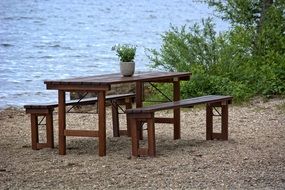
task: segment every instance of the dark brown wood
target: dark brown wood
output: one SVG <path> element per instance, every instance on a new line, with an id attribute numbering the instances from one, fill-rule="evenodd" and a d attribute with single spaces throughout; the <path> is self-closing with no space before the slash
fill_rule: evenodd
<path id="1" fill-rule="evenodd" d="M 187 99 L 182 100 L 173 102 L 170 102 L 153 105 L 141 108 L 136 108 L 125 111 L 128 113 L 150 113 L 163 110 L 178 108 L 185 107 L 193 106 L 205 103 L 217 103 L 222 101 L 229 102 L 227 103 L 231 102 L 232 97 L 230 96 L 211 95 L 205 96 Z"/>
<path id="2" fill-rule="evenodd" d="M 174 118 L 166 118 L 156 117 L 155 119 L 155 123 L 165 123 L 174 124 Z"/>
<path id="3" fill-rule="evenodd" d="M 126 94 L 121 94 L 109 95 L 105 97 L 106 101 L 114 101 L 119 105 L 125 105 L 127 101 L 128 102 L 132 102 L 134 100 L 135 96 L 135 94 L 133 93 L 128 93 Z M 85 98 L 79 101 L 78 99 L 76 100 L 71 100 L 66 102 L 66 106 L 73 105 L 87 105 L 96 104 L 98 101 L 97 97 L 93 97 L 91 98 Z"/>
<path id="4" fill-rule="evenodd" d="M 155 139 L 155 131 L 154 122 L 154 118 L 150 118 L 152 119 L 148 119 L 147 122 L 148 128 L 147 126 L 148 138 L 148 155 L 152 157 L 154 157 L 156 154 Z"/>
<path id="5" fill-rule="evenodd" d="M 113 118 L 112 116 L 113 130 L 113 135 L 114 137 L 118 137 L 120 136 L 119 121 L 118 106 L 118 104 L 113 104 L 112 107 L 112 114 Z"/>
<path id="6" fill-rule="evenodd" d="M 114 137 L 118 137 L 121 135 L 128 135 L 129 137 L 131 136 L 130 127 L 129 127 L 130 125 L 128 119 L 127 120 L 127 134 L 123 133 L 126 131 L 124 130 L 120 130 L 119 125 L 119 105 L 125 105 L 126 110 L 127 109 L 131 109 L 132 107 L 132 103 L 134 99 L 134 93 L 133 96 L 125 96 L 125 98 L 124 99 L 120 99 L 123 97 L 121 94 L 119 99 L 115 99 L 115 103 L 113 100 L 112 107 L 112 113 L 113 131 L 113 135 Z M 106 99 L 107 101 L 107 97 L 108 97 L 107 95 Z"/>
<path id="7" fill-rule="evenodd" d="M 100 91 L 98 94 L 98 113 L 99 121 L 98 119 L 99 131 L 99 156 L 105 156 L 106 154 L 106 118 L 105 101 L 105 91 Z"/>
<path id="8" fill-rule="evenodd" d="M 221 140 L 228 140 L 228 104 L 224 104 L 223 106 L 222 104 L 222 122 L 221 120 L 222 124 L 222 136 Z"/>
<path id="9" fill-rule="evenodd" d="M 174 129 L 173 136 L 174 140 L 176 139 L 180 139 L 181 137 L 180 133 L 181 135 L 180 118 L 180 107 L 176 107 L 173 109 L 174 119 L 175 117 L 174 124 Z M 176 78 L 174 78 L 173 87 L 173 100 L 175 101 L 179 101 L 180 99 L 180 81 Z"/>
<path id="10" fill-rule="evenodd" d="M 140 108 L 143 107 L 143 99 L 144 89 L 144 85 L 143 85 L 144 83 L 140 81 L 137 81 L 136 84 L 136 108 Z M 142 140 L 143 138 L 143 132 L 141 128 L 138 128 L 139 132 L 140 139 Z M 141 126 L 141 122 L 139 121 L 137 121 L 137 126 Z"/>
<path id="11" fill-rule="evenodd" d="M 208 104 L 206 108 L 206 140 L 212 140 L 216 139 L 221 140 L 228 140 L 228 103 L 224 101 L 220 102 L 221 103 Z M 213 130 L 213 107 L 221 107 L 221 133 L 214 133 Z"/>
<path id="12" fill-rule="evenodd" d="M 156 152 L 155 143 L 155 129 L 154 124 L 156 119 L 154 117 L 155 112 L 158 111 L 170 109 L 179 108 L 179 106 L 183 107 L 187 107 L 192 106 L 199 104 L 206 104 L 206 139 L 209 140 L 217 139 L 226 140 L 228 139 L 228 104 L 231 103 L 232 97 L 230 96 L 225 96 L 209 95 L 211 96 L 206 96 L 175 101 L 173 102 L 165 103 L 154 105 L 148 107 L 138 108 L 127 110 L 127 117 L 131 120 L 132 134 L 132 148 L 133 156 L 138 156 L 145 155 L 145 149 L 139 148 L 139 136 L 136 131 L 139 130 L 138 123 L 142 121 L 147 121 L 148 136 L 148 149 L 147 156 L 155 156 Z M 213 107 L 217 107 L 215 106 L 222 107 L 222 111 L 221 115 L 222 119 L 221 125 L 222 131 L 221 133 L 213 133 Z"/>
<path id="13" fill-rule="evenodd" d="M 136 83 L 136 107 L 142 107 L 143 97 L 143 86 L 145 82 L 178 82 L 181 80 L 189 80 L 192 73 L 186 72 L 144 72 L 142 73 L 137 73 L 131 77 L 122 77 L 119 73 L 115 74 L 100 75 L 96 76 L 86 77 L 82 77 L 69 79 L 57 80 L 46 80 L 45 83 L 48 89 L 55 89 L 66 92 L 71 91 L 98 92 L 101 98 L 98 97 L 99 111 L 99 155 L 102 156 L 106 155 L 106 131 L 105 103 L 102 102 L 103 96 L 102 94 L 106 94 L 112 84 L 127 83 Z M 65 116 L 62 110 L 59 114 L 59 131 L 62 131 L 63 125 L 65 125 Z M 61 151 L 60 152 L 61 154 L 66 153 L 62 150 L 62 146 L 60 146 Z M 142 139 L 142 132 L 140 136 Z M 60 137 L 61 141 L 64 140 Z M 60 101 L 59 104 L 63 104 Z M 139 129 L 137 130 L 141 131 L 143 130 Z M 174 92 L 177 93 L 177 91 Z M 65 144 L 64 147 L 65 150 Z"/>
<path id="14" fill-rule="evenodd" d="M 139 139 L 138 128 L 136 119 L 132 118 L 129 118 L 130 124 L 132 128 L 131 130 L 132 142 L 132 155 L 137 157 L 138 155 L 139 143 Z"/>
<path id="15" fill-rule="evenodd" d="M 102 91 L 106 91 L 110 90 L 110 85 L 105 85 L 97 86 L 95 90 L 94 87 L 91 83 L 91 85 L 83 85 L 85 86 L 78 84 L 74 84 L 71 86 L 57 84 L 49 83 L 47 85 L 47 89 L 57 89 L 67 91 L 86 91 L 95 92 Z"/>
<path id="16" fill-rule="evenodd" d="M 31 114 L 31 136 L 32 148 L 33 150 L 37 150 L 38 136 L 38 119 L 37 115 L 33 114 Z"/>
<path id="17" fill-rule="evenodd" d="M 66 153 L 66 135 L 65 137 L 64 133 L 66 126 L 66 118 L 65 111 L 66 113 L 65 100 L 65 91 L 61 90 L 59 90 L 58 93 L 58 104 L 59 102 L 58 109 L 58 123 L 59 127 L 58 134 L 59 132 L 58 138 L 59 154 L 61 155 L 65 155 Z"/>
<path id="18" fill-rule="evenodd" d="M 207 104 L 206 107 L 206 140 L 213 140 L 213 136 L 212 138 L 213 132 L 213 108 L 211 104 Z"/>
<path id="19" fill-rule="evenodd" d="M 128 109 L 132 109 L 132 103 L 131 99 L 126 99 L 126 111 Z M 128 136 L 131 137 L 131 131 L 130 122 L 127 117 L 127 128 Z"/>
<path id="20" fill-rule="evenodd" d="M 152 118 L 152 115 L 154 114 L 150 113 L 132 113 L 134 114 L 129 114 L 128 117 L 131 118 L 135 118 L 140 121 L 144 121 L 145 123 L 146 119 Z"/>
<path id="21" fill-rule="evenodd" d="M 32 149 L 35 150 L 41 149 L 42 147 L 49 148 L 54 148 L 53 126 L 53 116 L 52 118 L 53 108 L 48 107 L 50 108 L 40 108 L 42 109 L 37 108 L 34 110 L 36 110 L 40 113 L 36 113 L 30 108 L 27 109 L 26 112 L 31 114 L 31 139 Z M 45 117 L 45 119 L 46 125 L 45 123 L 46 129 L 46 142 L 44 143 L 40 143 L 39 140 L 39 117 Z"/>
<path id="22" fill-rule="evenodd" d="M 41 106 L 37 105 L 28 105 L 28 107 L 24 106 L 26 110 L 26 113 L 29 114 L 44 115 L 49 114 L 49 110 L 54 109 L 54 106 L 49 106 L 39 105 Z"/>
<path id="23" fill-rule="evenodd" d="M 129 118 L 132 129 L 131 128 L 132 136 L 132 156 L 136 156 L 134 157 L 141 156 L 149 156 L 153 157 L 156 155 L 155 138 L 155 133 L 154 122 L 155 124 L 154 114 L 147 114 L 147 116 L 145 116 L 149 119 L 146 119 L 147 125 L 147 131 L 148 137 L 147 142 L 148 140 L 147 147 L 148 148 L 144 148 L 140 147 L 139 141 L 140 139 L 140 126 L 136 125 L 140 122 L 137 121 L 143 122 L 145 119 L 142 120 L 138 118 L 132 117 Z"/>
<path id="24" fill-rule="evenodd" d="M 32 149 L 36 150 L 43 148 L 54 148 L 54 144 L 53 121 L 53 111 L 55 107 L 58 107 L 58 103 L 46 103 L 44 104 L 25 105 L 24 108 L 26 108 L 26 113 L 31 114 L 31 129 Z M 123 94 L 111 95 L 106 96 L 106 100 L 115 102 L 113 105 L 126 105 L 126 108 L 132 108 L 132 103 L 135 97 L 135 93 L 131 93 L 127 94 Z M 38 124 L 39 116 L 45 117 L 46 135 L 46 143 L 39 143 Z M 66 101 L 64 105 L 89 105 L 97 103 L 98 101 L 97 97 L 90 98 L 86 98 L 81 100 L 74 100 Z M 127 130 L 126 132 L 119 130 L 119 121 L 115 118 L 118 118 L 118 107 L 114 106 L 117 110 L 112 114 L 113 118 L 113 122 L 116 129 L 122 135 L 127 135 Z M 84 135 L 94 137 L 94 133 L 93 135 L 92 131 L 90 135 L 86 133 L 83 135 L 77 135 L 76 132 L 71 134 L 65 130 L 65 136 L 84 136 Z M 128 133 L 130 137 L 130 132 L 128 132 Z M 99 135 L 95 135 L 96 138 Z"/>
<path id="25" fill-rule="evenodd" d="M 52 110 L 49 111 L 50 113 L 46 115 L 46 134 L 47 142 L 47 146 L 51 148 L 54 148 L 54 140 L 53 125 L 53 115 Z"/>
<path id="26" fill-rule="evenodd" d="M 48 113 L 48 110 L 54 108 L 58 107 L 58 102 L 55 102 L 51 103 L 45 103 L 37 104 L 25 105 L 24 108 L 26 109 L 26 113 L 34 113 L 38 114 L 43 113 L 43 114 Z M 125 102 L 134 100 L 135 96 L 135 94 L 133 93 L 130 93 L 126 94 L 122 94 L 110 95 L 106 96 L 106 101 L 112 101 L 112 100 L 116 101 L 119 105 L 124 104 L 125 104 Z M 76 105 L 87 105 L 96 104 L 98 101 L 97 97 L 94 97 L 90 98 L 85 98 L 79 101 L 78 99 L 76 100 L 72 100 L 66 101 L 65 105 L 67 106 Z"/>
<path id="27" fill-rule="evenodd" d="M 65 130 L 64 133 L 65 136 L 70 136 L 85 137 L 96 137 L 100 136 L 97 134 L 99 134 L 98 131 L 88 130 Z"/>
<path id="28" fill-rule="evenodd" d="M 177 81 L 178 80 L 189 80 L 191 75 L 191 73 L 187 72 L 140 72 L 142 73 L 137 73 L 135 74 L 131 77 L 122 77 L 120 73 L 101 75 L 85 77 L 81 77 L 69 79 L 55 80 L 47 80 L 43 82 L 47 85 L 47 89 L 53 89 L 72 90 L 68 87 L 73 87 L 77 89 L 77 87 L 81 90 L 85 91 L 86 90 L 95 90 L 99 89 L 100 90 L 104 90 L 101 88 L 109 86 L 111 84 L 115 84 L 135 82 L 139 81 L 142 82 L 172 82 L 175 77 Z"/>

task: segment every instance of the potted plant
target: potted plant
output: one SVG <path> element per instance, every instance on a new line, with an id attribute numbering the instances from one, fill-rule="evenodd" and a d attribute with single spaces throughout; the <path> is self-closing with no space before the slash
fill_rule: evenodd
<path id="1" fill-rule="evenodd" d="M 114 46 L 112 49 L 116 51 L 116 55 L 119 57 L 120 63 L 120 70 L 121 74 L 125 77 L 129 77 L 133 75 L 135 70 L 135 64 L 134 60 L 136 51 L 136 46 L 128 44 L 119 45 L 121 44 Z"/>

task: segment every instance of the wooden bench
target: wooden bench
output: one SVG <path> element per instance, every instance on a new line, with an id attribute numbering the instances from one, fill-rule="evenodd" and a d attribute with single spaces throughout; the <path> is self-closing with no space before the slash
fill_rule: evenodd
<path id="1" fill-rule="evenodd" d="M 50 147 L 48 148 L 54 148 L 54 144 L 53 121 L 53 114 L 54 108 L 58 107 L 58 103 L 51 103 L 47 104 L 25 105 L 26 113 L 31 115 L 31 133 L 32 149 L 36 150 L 38 149 Z M 125 105 L 127 110 L 128 109 L 132 108 L 132 103 L 134 100 L 135 96 L 134 92 L 129 94 L 124 94 L 112 95 L 106 96 L 106 101 L 110 102 L 112 106 L 112 112 L 113 132 L 113 136 L 117 137 L 124 134 L 128 134 L 130 137 L 130 130 L 119 130 L 119 109 L 120 105 Z M 65 106 L 70 106 L 91 105 L 97 103 L 97 97 L 92 98 L 85 98 L 81 100 L 73 100 L 66 102 Z M 46 143 L 39 143 L 39 134 L 38 129 L 39 125 L 46 125 Z M 39 121 L 39 116 L 45 117 L 45 124 L 41 124 L 43 119 Z M 126 125 L 129 126 L 131 125 Z"/>
<path id="2" fill-rule="evenodd" d="M 232 100 L 232 96 L 208 95 L 210 96 L 205 96 L 187 99 L 171 102 L 163 103 L 141 108 L 129 109 L 126 111 L 128 120 L 129 120 L 131 126 L 132 146 L 132 155 L 136 157 L 139 156 L 152 156 L 152 157 L 156 155 L 155 138 L 155 118 L 154 114 L 158 111 L 179 108 L 188 107 L 192 107 L 199 104 L 206 104 L 206 140 L 220 139 L 221 140 L 228 140 L 228 104 L 230 104 Z M 140 137 L 141 127 L 140 123 L 145 122 L 147 123 L 147 134 L 148 138 L 147 144 L 147 148 L 140 148 L 139 143 Z M 221 133 L 213 133 L 213 116 L 221 116 Z M 221 113 L 219 113 L 216 107 L 221 107 Z M 213 110 L 217 111 L 218 115 L 214 115 Z"/>

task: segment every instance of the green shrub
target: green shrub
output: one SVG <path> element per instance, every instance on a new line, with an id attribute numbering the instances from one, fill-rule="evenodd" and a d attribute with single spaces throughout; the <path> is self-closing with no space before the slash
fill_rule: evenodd
<path id="1" fill-rule="evenodd" d="M 163 44 L 159 50 L 150 50 L 149 58 L 152 67 L 169 71 L 188 71 L 192 73 L 192 79 L 186 82 L 181 85 L 182 97 L 192 97 L 210 94 L 217 94 L 232 95 L 236 101 L 243 101 L 257 95 L 262 95 L 266 97 L 278 95 L 285 95 L 285 16 L 284 12 L 285 6 L 284 0 L 276 1 L 252 1 L 248 0 L 240 1 L 233 0 L 227 1 L 215 1 L 207 0 L 208 4 L 216 9 L 221 15 L 221 17 L 227 20 L 231 23 L 231 27 L 229 31 L 217 34 L 214 29 L 214 25 L 211 19 L 203 20 L 201 25 L 197 24 L 189 27 L 186 26 L 178 27 L 171 26 L 169 30 L 162 35 Z M 167 91 L 172 90 L 161 85 Z"/>
<path id="2" fill-rule="evenodd" d="M 215 94 L 232 95 L 235 101 L 245 101 L 256 95 L 263 95 L 267 97 L 271 95 L 280 95 L 285 94 L 285 51 L 282 55 L 279 50 L 270 49 L 265 51 L 265 55 L 255 54 L 256 50 L 252 47 L 251 40 L 253 30 L 237 26 L 230 31 L 217 35 L 214 31 L 214 26 L 210 19 L 202 22 L 202 27 L 197 24 L 188 28 L 184 26 L 180 28 L 173 27 L 162 36 L 163 42 L 160 51 L 155 50 L 151 50 L 149 56 L 152 67 L 158 68 L 169 71 L 188 71 L 192 73 L 192 77 L 190 81 L 183 83 L 182 88 L 182 97 L 192 97 L 210 94 Z M 166 91 L 171 89 L 166 88 Z"/>

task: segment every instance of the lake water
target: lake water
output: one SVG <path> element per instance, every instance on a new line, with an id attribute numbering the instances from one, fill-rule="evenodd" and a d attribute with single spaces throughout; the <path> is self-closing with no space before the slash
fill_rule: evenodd
<path id="1" fill-rule="evenodd" d="M 204 4 L 189 0 L 143 0 L 137 1 L 131 0 L 9 0 L 0 0 L 0 109 L 12 106 L 21 106 L 28 103 L 56 101 L 57 91 L 46 90 L 43 81 L 47 79 L 55 79 L 95 75 L 119 71 L 118 59 L 114 51 L 110 51 L 113 45 L 120 43 L 131 43 L 137 45 L 136 71 L 148 70 L 148 60 L 145 54 L 145 48 L 159 48 L 161 44 L 161 34 L 169 29 L 170 23 L 177 27 L 186 24 L 190 25 L 202 19 L 213 15 L 213 11 Z M 226 28 L 226 24 L 215 18 L 217 29 L 221 31 Z"/>

